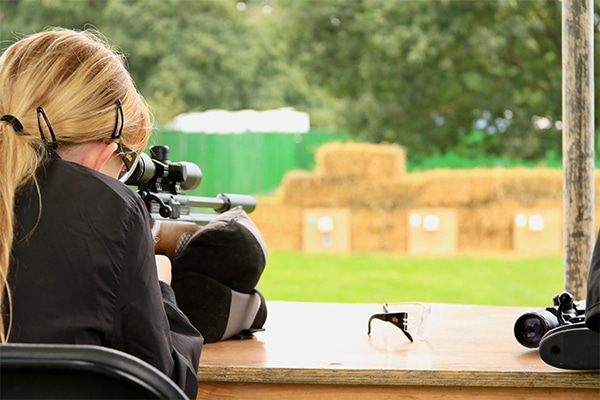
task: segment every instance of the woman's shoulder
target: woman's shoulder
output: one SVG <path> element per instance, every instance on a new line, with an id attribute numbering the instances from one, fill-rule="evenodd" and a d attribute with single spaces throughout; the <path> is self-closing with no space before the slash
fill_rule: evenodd
<path id="1" fill-rule="evenodd" d="M 74 201 L 93 205 L 100 208 L 118 209 L 124 211 L 144 207 L 141 199 L 134 189 L 115 179 L 102 173 L 72 162 L 56 159 L 50 159 L 43 168 L 42 187 L 42 193 L 49 191 L 60 197 Z"/>

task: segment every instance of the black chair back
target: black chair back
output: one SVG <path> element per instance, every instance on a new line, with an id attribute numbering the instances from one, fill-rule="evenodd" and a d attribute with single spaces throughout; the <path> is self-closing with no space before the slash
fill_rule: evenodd
<path id="1" fill-rule="evenodd" d="M 85 345 L 22 344 L 0 344 L 0 399 L 174 399 L 189 400 L 183 391 L 167 376 L 149 364 L 135 357 L 120 351 L 104 347 Z"/>

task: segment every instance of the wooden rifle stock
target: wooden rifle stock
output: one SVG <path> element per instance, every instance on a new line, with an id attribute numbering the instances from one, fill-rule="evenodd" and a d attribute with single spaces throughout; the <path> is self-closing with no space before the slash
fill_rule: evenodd
<path id="1" fill-rule="evenodd" d="M 166 255 L 169 259 L 173 259 L 178 252 L 178 243 L 183 234 L 194 233 L 202 228 L 197 224 L 192 222 L 172 220 L 154 220 L 151 222 L 153 234 L 155 239 L 155 254 Z"/>

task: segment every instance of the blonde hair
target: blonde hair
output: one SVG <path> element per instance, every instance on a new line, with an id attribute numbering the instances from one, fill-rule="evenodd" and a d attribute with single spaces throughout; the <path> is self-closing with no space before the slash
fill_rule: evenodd
<path id="1" fill-rule="evenodd" d="M 124 64 L 125 59 L 99 32 L 92 30 L 78 31 L 56 28 L 28 36 L 11 45 L 0 57 L 0 117 L 7 115 L 14 116 L 22 124 L 22 130 L 8 120 L 0 120 L 0 308 L 2 316 L 8 314 L 10 323 L 10 294 L 7 283 L 11 250 L 14 238 L 14 210 L 15 194 L 22 186 L 35 181 L 35 171 L 44 158 L 43 143 L 38 127 L 37 108 L 42 107 L 56 135 L 59 147 L 99 140 L 109 142 L 115 126 L 115 101 L 120 98 L 124 115 L 124 123 L 121 140 L 124 145 L 138 152 L 144 149 L 150 137 L 152 122 L 150 113 L 144 100 L 137 90 Z M 7 342 L 10 329 L 4 326 L 4 318 L 0 318 L 0 342 Z M 51 140 L 48 129 L 43 125 L 47 141 Z M 8 304 L 3 304 L 7 294 Z"/>

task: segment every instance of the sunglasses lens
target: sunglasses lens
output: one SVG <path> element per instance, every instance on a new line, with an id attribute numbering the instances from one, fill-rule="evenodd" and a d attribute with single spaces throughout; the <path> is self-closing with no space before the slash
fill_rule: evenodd
<path id="1" fill-rule="evenodd" d="M 385 303 L 383 309 L 385 313 L 405 312 L 407 316 L 406 323 L 406 329 L 413 337 L 424 341 L 427 336 L 428 330 L 428 321 L 431 310 L 429 306 L 424 303 Z"/>
<path id="2" fill-rule="evenodd" d="M 122 182 L 126 182 L 131 176 L 135 171 L 136 168 L 139 161 L 139 157 L 137 153 L 130 149 L 124 146 L 121 146 L 121 151 L 118 153 L 124 165 L 118 179 Z"/>

